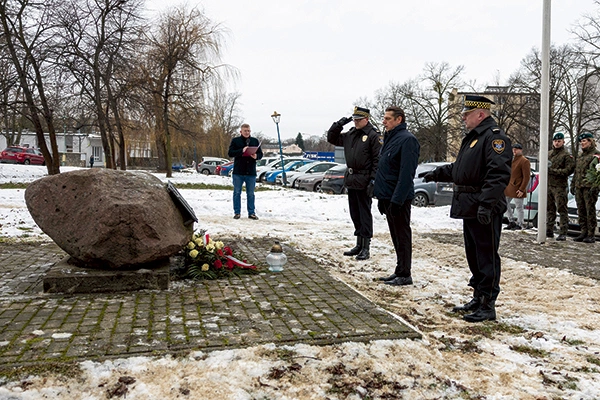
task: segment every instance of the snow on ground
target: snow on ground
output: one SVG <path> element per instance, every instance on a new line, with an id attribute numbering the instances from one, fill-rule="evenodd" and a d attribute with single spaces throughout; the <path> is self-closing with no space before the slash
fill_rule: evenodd
<path id="1" fill-rule="evenodd" d="M 324 346 L 297 345 L 291 346 L 268 345 L 206 353 L 194 352 L 185 357 L 133 358 L 81 363 L 82 375 L 76 378 L 56 376 L 30 377 L 27 382 L 0 382 L 0 398 L 21 399 L 102 399 L 121 376 L 133 376 L 137 381 L 128 387 L 127 399 L 201 398 L 206 399 L 344 399 L 381 398 L 591 399 L 600 398 L 600 286 L 597 281 L 559 270 L 508 259 L 503 260 L 502 291 L 497 303 L 498 323 L 470 324 L 449 312 L 451 306 L 468 300 L 470 292 L 466 285 L 469 275 L 463 248 L 436 242 L 424 236 L 427 232 L 444 231 L 462 235 L 461 222 L 448 218 L 449 207 L 412 208 L 414 286 L 391 287 L 373 282 L 374 278 L 393 272 L 394 255 L 385 220 L 373 206 L 375 229 L 370 261 L 360 262 L 341 256 L 341 252 L 354 244 L 346 197 L 288 190 L 259 191 L 256 197 L 258 221 L 248 220 L 243 210 L 241 220 L 233 220 L 231 190 L 197 190 L 181 189 L 181 193 L 193 207 L 200 221 L 198 227 L 208 230 L 214 237 L 236 235 L 248 237 L 268 234 L 279 238 L 317 260 L 334 275 L 367 297 L 417 328 L 424 335 L 422 340 L 385 340 Z M 33 222 L 24 203 L 22 189 L 0 189 L 0 237 L 46 237 Z M 0 182 L 28 182 L 46 175 L 45 167 L 0 165 Z M 189 173 L 174 173 L 173 183 L 201 182 L 230 187 L 230 178 Z"/>

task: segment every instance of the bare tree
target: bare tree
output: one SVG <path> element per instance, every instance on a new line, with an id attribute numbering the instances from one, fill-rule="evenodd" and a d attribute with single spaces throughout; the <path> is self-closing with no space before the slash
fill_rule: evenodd
<path id="1" fill-rule="evenodd" d="M 172 131 L 176 131 L 179 125 L 175 115 L 183 113 L 194 113 L 193 108 L 202 108 L 208 82 L 220 79 L 217 71 L 222 39 L 222 28 L 208 19 L 197 7 L 188 11 L 185 6 L 171 8 L 160 16 L 155 29 L 148 36 L 149 45 L 145 61 L 141 66 L 143 78 L 152 95 L 152 106 L 156 117 L 155 124 L 156 143 L 159 159 L 159 169 L 165 170 L 168 177 L 172 176 Z"/>
<path id="2" fill-rule="evenodd" d="M 122 116 L 119 107 L 124 89 L 128 86 L 133 54 L 139 46 L 141 27 L 140 13 L 142 4 L 141 0 L 69 0 L 63 3 L 59 19 L 63 32 L 63 43 L 62 60 L 71 72 L 75 80 L 78 91 L 85 96 L 92 105 L 101 137 L 107 168 L 116 168 L 116 148 L 118 145 L 119 163 L 122 169 L 126 169 L 125 154 L 125 140 L 123 132 Z"/>
<path id="3" fill-rule="evenodd" d="M 48 70 L 52 68 L 53 63 L 51 50 L 54 44 L 56 26 L 54 22 L 56 17 L 54 12 L 58 7 L 58 0 L 49 0 L 42 2 L 37 2 L 26 0 L 0 0 L 0 23 L 2 27 L 2 39 L 6 45 L 6 50 L 15 68 L 27 107 L 27 118 L 31 120 L 35 130 L 38 141 L 38 145 L 45 159 L 49 175 L 60 173 L 60 162 L 53 117 L 53 110 L 47 97 L 46 90 L 46 81 Z M 44 128 L 48 128 L 50 149 L 47 145 L 44 133 Z"/>
<path id="4" fill-rule="evenodd" d="M 390 82 L 386 88 L 378 90 L 373 101 L 367 102 L 376 118 L 382 119 L 386 107 L 393 105 L 400 106 L 405 110 L 407 123 L 421 142 L 421 160 L 445 160 L 448 148 L 448 141 L 456 129 L 449 123 L 455 112 L 449 101 L 453 88 L 462 86 L 461 76 L 464 66 L 452 67 L 446 62 L 440 63 L 427 63 L 424 68 L 424 72 L 419 78 L 409 80 L 401 84 Z"/>

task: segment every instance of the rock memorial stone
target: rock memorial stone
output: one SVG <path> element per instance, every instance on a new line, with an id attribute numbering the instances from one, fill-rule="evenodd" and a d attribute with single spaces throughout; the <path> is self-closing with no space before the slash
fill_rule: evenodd
<path id="1" fill-rule="evenodd" d="M 25 192 L 25 200 L 30 213 L 37 225 L 80 265 L 94 268 L 125 269 L 146 268 L 153 263 L 164 260 L 180 251 L 191 238 L 193 231 L 193 224 L 184 225 L 183 217 L 167 191 L 164 182 L 149 173 L 122 171 L 106 169 L 85 169 L 44 177 L 30 184 Z"/>

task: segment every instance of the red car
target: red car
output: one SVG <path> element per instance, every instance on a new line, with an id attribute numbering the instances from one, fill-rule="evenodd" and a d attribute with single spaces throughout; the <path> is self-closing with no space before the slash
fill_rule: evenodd
<path id="1" fill-rule="evenodd" d="M 17 146 L 8 147 L 0 153 L 0 163 L 9 163 L 30 164 L 45 165 L 45 161 L 43 156 L 41 152 L 36 149 Z"/>

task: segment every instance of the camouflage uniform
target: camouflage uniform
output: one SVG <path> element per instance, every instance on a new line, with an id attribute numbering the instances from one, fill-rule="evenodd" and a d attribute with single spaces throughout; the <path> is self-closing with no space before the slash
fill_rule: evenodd
<path id="1" fill-rule="evenodd" d="M 598 198 L 599 188 L 592 188 L 592 186 L 585 178 L 590 165 L 596 156 L 600 156 L 600 152 L 595 147 L 591 146 L 582 152 L 577 159 L 572 184 L 575 188 L 575 194 L 580 227 L 582 235 L 593 237 L 597 226 L 596 211 L 596 203 Z"/>
<path id="2" fill-rule="evenodd" d="M 553 232 L 557 210 L 560 216 L 559 225 L 560 223 L 559 235 L 566 235 L 568 230 L 568 211 L 567 207 L 568 197 L 568 177 L 573 173 L 575 166 L 575 162 L 572 156 L 566 150 L 564 146 L 558 148 L 553 148 L 549 155 L 550 165 L 548 169 L 548 189 L 547 212 L 548 219 L 546 228 L 547 232 Z"/>

